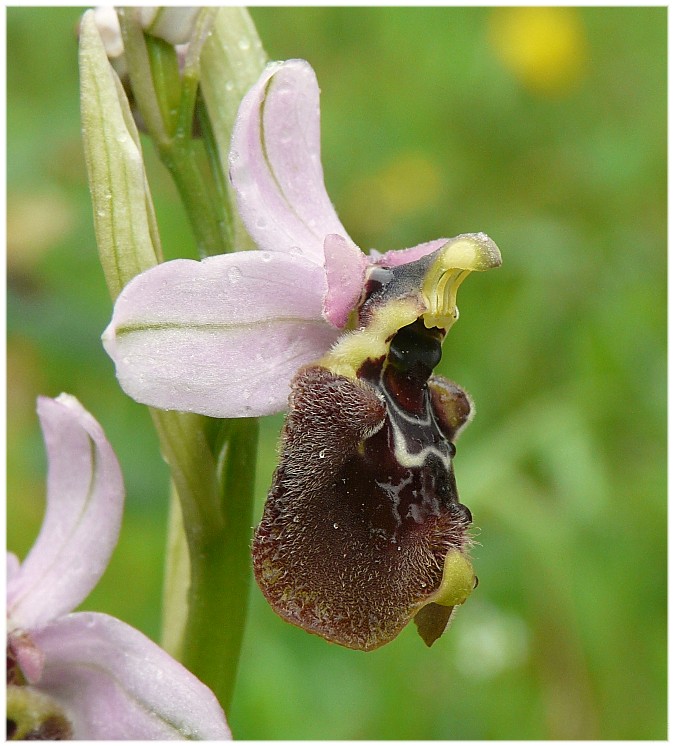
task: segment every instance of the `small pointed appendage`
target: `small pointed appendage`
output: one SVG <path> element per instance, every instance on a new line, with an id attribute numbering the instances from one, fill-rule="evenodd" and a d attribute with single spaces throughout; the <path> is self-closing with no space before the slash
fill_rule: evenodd
<path id="1" fill-rule="evenodd" d="M 427 604 L 421 608 L 414 618 L 418 633 L 429 647 L 441 636 L 448 626 L 453 614 L 455 607 L 463 603 L 469 596 L 478 583 L 470 562 L 464 553 L 454 550 L 450 550 L 445 557 L 443 576 L 440 586 Z"/>
<path id="2" fill-rule="evenodd" d="M 431 647 L 436 640 L 442 635 L 448 626 L 450 620 L 455 607 L 451 606 L 444 606 L 434 603 L 430 603 L 421 608 L 414 618 L 414 622 L 417 628 L 418 633 L 428 647 Z"/>

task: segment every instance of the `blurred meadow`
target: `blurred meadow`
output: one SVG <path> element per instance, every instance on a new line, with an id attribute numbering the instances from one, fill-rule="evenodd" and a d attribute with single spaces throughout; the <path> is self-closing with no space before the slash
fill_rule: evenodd
<path id="1" fill-rule="evenodd" d="M 393 643 L 369 654 L 340 649 L 279 620 L 254 586 L 230 726 L 239 739 L 666 739 L 666 8 L 253 8 L 251 9 L 270 59 L 307 58 L 316 70 L 322 91 L 323 161 L 328 190 L 346 227 L 360 247 L 387 250 L 464 232 L 484 231 L 496 240 L 504 256 L 501 270 L 471 276 L 459 292 L 460 320 L 448 335 L 440 371 L 468 388 L 477 403 L 477 417 L 459 442 L 455 466 L 462 501 L 471 508 L 479 532 L 473 555 L 480 583 L 443 638 L 427 650 L 411 624 Z M 44 505 L 45 457 L 34 406 L 37 394 L 74 393 L 103 425 L 122 463 L 128 494 L 122 536 L 108 571 L 84 607 L 113 613 L 158 639 L 168 477 L 146 409 L 123 396 L 98 338 L 110 317 L 110 302 L 97 259 L 80 137 L 75 29 L 81 8 L 9 8 L 7 12 L 8 260 L 8 547 L 23 557 L 39 529 Z M 146 160 L 166 256 L 195 256 L 194 243 L 172 184 L 149 147 Z M 272 473 L 281 416 L 263 419 L 255 514 L 258 520 Z"/>

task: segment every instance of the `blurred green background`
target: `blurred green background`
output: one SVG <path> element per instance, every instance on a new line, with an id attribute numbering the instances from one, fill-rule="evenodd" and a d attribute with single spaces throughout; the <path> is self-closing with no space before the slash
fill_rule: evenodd
<path id="1" fill-rule="evenodd" d="M 329 193 L 358 245 L 386 250 L 469 231 L 485 231 L 499 243 L 505 264 L 496 272 L 472 276 L 460 291 L 461 318 L 445 344 L 441 372 L 465 385 L 477 403 L 478 416 L 459 442 L 456 470 L 462 499 L 472 510 L 479 533 L 473 557 L 481 583 L 443 639 L 427 650 L 411 625 L 391 644 L 368 655 L 335 647 L 280 621 L 254 587 L 237 692 L 228 718 L 236 738 L 254 739 L 662 739 L 666 738 L 666 8 L 344 8 L 253 8 L 251 12 L 270 58 L 304 57 L 315 67 L 322 89 L 323 161 Z M 75 28 L 81 9 L 9 8 L 8 13 L 8 547 L 23 557 L 39 529 L 44 503 L 45 459 L 34 407 L 37 394 L 73 393 L 101 421 L 122 462 L 129 497 L 121 539 L 108 572 L 84 606 L 113 613 L 157 639 L 168 478 L 146 410 L 123 396 L 98 339 L 110 316 L 110 303 L 97 260 L 79 131 Z M 166 255 L 195 256 L 194 244 L 172 185 L 150 148 L 146 159 Z M 273 466 L 281 416 L 263 420 L 255 516 L 259 517 Z"/>

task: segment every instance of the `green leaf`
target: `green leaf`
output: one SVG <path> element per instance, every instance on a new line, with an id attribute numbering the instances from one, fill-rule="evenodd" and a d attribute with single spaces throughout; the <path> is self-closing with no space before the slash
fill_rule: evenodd
<path id="1" fill-rule="evenodd" d="M 93 205 L 94 224 L 100 259 L 111 295 L 115 299 L 124 287 L 135 275 L 161 262 L 161 248 L 154 210 L 145 173 L 138 133 L 122 85 L 109 63 L 91 11 L 87 11 L 81 25 L 79 54 L 82 128 L 86 163 Z"/>

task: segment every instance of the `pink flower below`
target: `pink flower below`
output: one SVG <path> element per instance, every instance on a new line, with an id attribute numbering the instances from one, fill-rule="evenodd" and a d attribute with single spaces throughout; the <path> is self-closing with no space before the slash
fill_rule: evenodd
<path id="1" fill-rule="evenodd" d="M 49 700 L 60 712 L 70 737 L 78 739 L 223 739 L 231 737 L 222 709 L 211 691 L 160 647 L 124 622 L 105 614 L 89 612 L 69 613 L 89 595 L 105 570 L 118 538 L 124 502 L 124 487 L 117 459 L 99 424 L 74 397 L 63 394 L 56 399 L 39 398 L 38 409 L 49 460 L 46 515 L 39 536 L 22 565 L 13 553 L 8 555 L 8 676 L 15 694 Z M 13 714 L 8 704 L 8 721 Z"/>

